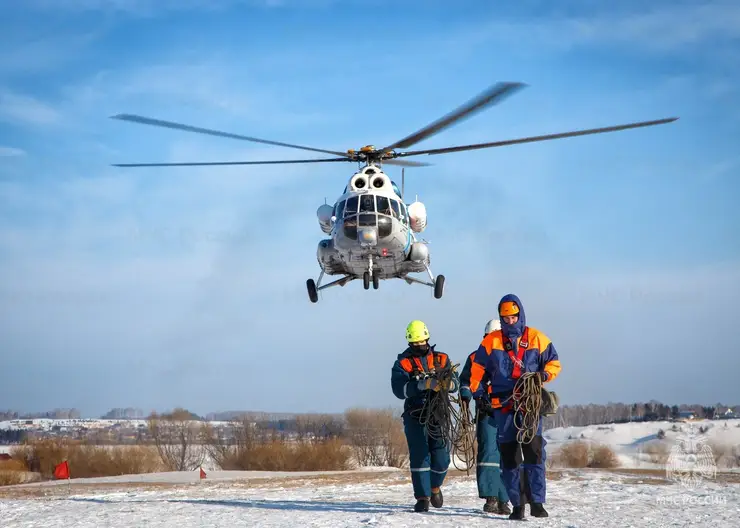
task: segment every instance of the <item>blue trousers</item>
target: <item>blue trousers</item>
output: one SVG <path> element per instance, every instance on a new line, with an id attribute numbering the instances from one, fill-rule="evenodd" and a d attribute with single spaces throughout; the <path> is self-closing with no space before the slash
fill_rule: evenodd
<path id="1" fill-rule="evenodd" d="M 486 414 L 480 414 L 476 426 L 476 433 L 478 446 L 477 453 L 477 462 L 476 473 L 479 498 L 496 497 L 502 502 L 508 502 L 509 498 L 502 480 L 500 464 L 501 460 L 500 453 L 497 443 L 497 430 L 496 423 L 493 417 Z"/>
<path id="2" fill-rule="evenodd" d="M 547 443 L 542 434 L 542 418 L 540 417 L 536 434 L 531 443 L 519 445 L 516 439 L 517 431 L 515 425 L 513 412 L 504 412 L 500 409 L 494 409 L 494 417 L 498 432 L 497 437 L 499 449 L 501 453 L 502 478 L 512 506 L 521 506 L 520 483 L 520 468 L 523 468 L 527 478 L 532 501 L 538 503 L 546 503 L 546 475 L 545 468 L 546 454 L 545 447 Z"/>
<path id="3" fill-rule="evenodd" d="M 423 425 L 413 418 L 404 413 L 403 418 L 404 426 L 409 452 L 410 469 L 413 488 L 415 498 L 430 497 L 432 488 L 440 487 L 444 481 L 450 464 L 450 452 L 443 439 L 435 439 L 426 435 Z"/>

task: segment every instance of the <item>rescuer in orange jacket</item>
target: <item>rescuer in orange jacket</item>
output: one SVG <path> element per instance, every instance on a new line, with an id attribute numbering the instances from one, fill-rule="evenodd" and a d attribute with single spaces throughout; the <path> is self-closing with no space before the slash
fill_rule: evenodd
<path id="1" fill-rule="evenodd" d="M 561 370 L 558 354 L 549 338 L 543 333 L 535 328 L 527 326 L 523 305 L 517 296 L 510 294 L 503 297 L 497 306 L 502 328 L 485 336 L 473 358 L 470 371 L 470 391 L 475 395 L 484 379 L 489 380 L 491 387 L 491 404 L 497 428 L 497 441 L 501 455 L 502 479 L 513 508 L 510 519 L 524 519 L 524 511 L 520 494 L 520 466 L 525 470 L 531 495 L 530 514 L 536 517 L 547 517 L 548 513 L 542 505 L 546 502 L 545 453 L 546 440 L 542 437 L 542 417 L 540 417 L 535 437 L 530 443 L 518 443 L 516 423 L 524 423 L 521 416 L 516 417 L 510 399 L 517 381 L 524 372 L 537 372 L 543 383 L 551 381 L 557 377 Z"/>
<path id="2" fill-rule="evenodd" d="M 417 501 L 414 507 L 415 512 L 428 512 L 430 503 L 436 508 L 443 507 L 443 495 L 441 489 L 450 464 L 450 446 L 437 435 L 432 436 L 420 421 L 421 412 L 431 395 L 443 389 L 451 393 L 457 392 L 459 387 L 459 379 L 446 353 L 436 350 L 434 345 L 429 344 L 430 334 L 426 324 L 416 319 L 407 326 L 406 339 L 408 346 L 397 358 L 391 370 L 391 385 L 394 395 L 404 401 L 403 424 L 409 450 L 409 462 L 414 495 Z M 442 377 L 438 379 L 435 375 L 443 372 L 449 373 L 451 377 Z"/>

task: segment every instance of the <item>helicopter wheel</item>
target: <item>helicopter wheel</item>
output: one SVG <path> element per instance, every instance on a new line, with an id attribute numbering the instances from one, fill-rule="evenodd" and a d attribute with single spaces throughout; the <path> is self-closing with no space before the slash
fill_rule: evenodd
<path id="1" fill-rule="evenodd" d="M 365 290 L 368 290 L 370 285 L 370 275 L 368 271 L 365 271 L 363 275 L 363 286 Z"/>
<path id="2" fill-rule="evenodd" d="M 373 289 L 377 290 L 379 287 L 380 280 L 378 275 L 374 273 L 372 277 Z"/>
<path id="3" fill-rule="evenodd" d="M 312 303 L 316 303 L 318 300 L 318 295 L 316 285 L 314 280 L 312 279 L 308 279 L 306 283 L 309 296 L 310 299 Z"/>
<path id="4" fill-rule="evenodd" d="M 435 280 L 434 289 L 434 298 L 439 299 L 443 296 L 445 277 L 442 275 L 438 275 Z"/>

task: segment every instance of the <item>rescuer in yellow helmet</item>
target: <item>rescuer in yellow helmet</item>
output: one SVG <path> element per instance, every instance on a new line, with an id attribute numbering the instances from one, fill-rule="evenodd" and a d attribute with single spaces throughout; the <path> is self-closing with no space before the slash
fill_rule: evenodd
<path id="1" fill-rule="evenodd" d="M 453 393 L 458 390 L 459 382 L 446 353 L 435 350 L 435 345 L 429 345 L 430 333 L 425 323 L 416 319 L 407 326 L 405 335 L 408 346 L 397 358 L 392 368 L 391 379 L 392 390 L 395 396 L 404 400 L 403 423 L 409 451 L 410 469 L 414 495 L 417 500 L 414 508 L 416 512 L 428 512 L 430 502 L 436 509 L 443 506 L 443 496 L 440 488 L 444 481 L 450 464 L 450 446 L 446 445 L 445 439 L 431 436 L 420 421 L 422 410 L 433 394 L 442 391 Z"/>

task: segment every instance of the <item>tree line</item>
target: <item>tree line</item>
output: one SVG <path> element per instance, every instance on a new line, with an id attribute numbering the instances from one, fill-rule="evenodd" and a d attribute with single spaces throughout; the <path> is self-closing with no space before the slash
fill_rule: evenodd
<path id="1" fill-rule="evenodd" d="M 545 417 L 543 425 L 547 428 L 581 426 L 610 423 L 622 423 L 638 421 L 657 421 L 677 419 L 685 412 L 693 413 L 696 418 L 712 419 L 716 417 L 722 417 L 727 409 L 732 410 L 735 417 L 740 417 L 740 405 L 730 406 L 719 403 L 714 405 L 688 404 L 668 405 L 658 401 L 652 400 L 648 402 L 575 405 L 566 405 L 560 406 L 556 414 Z"/>

